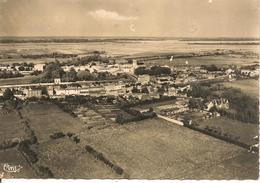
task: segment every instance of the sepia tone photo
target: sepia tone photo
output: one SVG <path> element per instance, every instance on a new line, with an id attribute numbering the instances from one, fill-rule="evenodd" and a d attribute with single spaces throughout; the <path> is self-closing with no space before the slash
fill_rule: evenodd
<path id="1" fill-rule="evenodd" d="M 232 180 L 258 180 L 259 174 L 259 74 L 260 40 L 260 0 L 0 0 L 0 179 L 106 179 Z"/>

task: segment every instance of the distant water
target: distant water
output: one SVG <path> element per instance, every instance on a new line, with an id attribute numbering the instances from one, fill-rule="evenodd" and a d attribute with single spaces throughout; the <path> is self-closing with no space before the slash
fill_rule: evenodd
<path id="1" fill-rule="evenodd" d="M 50 36 L 42 37 L 44 36 L 32 37 L 1 37 L 0 35 L 0 42 L 8 40 L 13 41 L 22 41 L 26 42 L 35 41 L 61 41 L 59 42 L 65 41 L 63 42 L 72 41 L 105 41 L 118 40 L 116 41 L 125 40 L 134 41 L 139 40 L 152 41 L 173 40 L 185 41 L 190 42 L 196 41 L 197 42 L 201 41 L 206 42 L 219 42 L 217 41 L 224 42 L 238 42 L 236 41 L 243 42 L 255 42 L 260 41 L 260 38 L 192 38 L 172 37 L 140 37 L 132 36 L 128 37 L 112 36 L 90 36 L 92 37 L 86 36 Z"/>
<path id="2" fill-rule="evenodd" d="M 251 38 L 213 38 L 177 38 L 155 37 L 0 37 L 0 54 L 44 54 L 53 52 L 79 54 L 84 54 L 90 51 L 105 51 L 109 55 L 114 56 L 121 55 L 146 54 L 152 53 L 191 52 L 224 49 L 241 50 L 259 52 L 259 48 L 260 40 Z"/>

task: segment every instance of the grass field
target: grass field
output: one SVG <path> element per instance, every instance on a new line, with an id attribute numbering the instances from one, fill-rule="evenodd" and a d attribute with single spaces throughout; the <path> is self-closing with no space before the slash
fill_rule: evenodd
<path id="1" fill-rule="evenodd" d="M 43 142 L 50 140 L 50 135 L 57 132 L 61 132 L 65 133 L 69 132 L 73 132 L 75 133 L 81 130 L 82 126 L 82 122 L 78 119 L 71 116 L 67 113 L 64 112 L 54 104 L 43 103 L 45 104 L 28 104 L 21 109 L 22 114 L 25 118 L 29 119 L 31 127 L 34 131 L 40 143 Z"/>
<path id="2" fill-rule="evenodd" d="M 77 43 L 20 43 L 4 44 L 0 44 L 0 53 L 5 55 L 10 54 L 10 55 L 29 54 L 35 55 L 36 54 L 46 54 L 55 52 L 62 53 L 67 53 L 82 54 L 87 53 L 90 51 L 98 50 L 99 51 L 106 51 L 110 55 L 134 55 L 132 54 L 145 55 L 155 53 L 186 52 L 212 50 L 220 49 L 235 50 L 247 50 L 258 51 L 258 45 L 218 45 L 194 45 L 186 44 L 189 42 L 184 42 L 176 40 L 159 40 L 155 41 L 151 40 L 147 41 L 139 40 L 141 41 L 133 41 L 129 41 L 107 42 L 99 42 Z"/>
<path id="3" fill-rule="evenodd" d="M 101 152 L 107 157 L 125 170 L 126 173 L 132 178 L 142 178 L 157 179 L 161 178 L 168 179 L 188 179 L 192 178 L 197 179 L 256 179 L 258 176 L 258 159 L 257 155 L 250 155 L 246 150 L 231 144 L 213 138 L 183 127 L 172 124 L 160 119 L 155 118 L 136 123 L 131 123 L 113 128 L 103 130 L 102 133 L 84 134 L 80 135 L 81 144 L 89 144 Z M 219 174 L 221 171 L 226 173 Z"/>
<path id="4" fill-rule="evenodd" d="M 7 113 L 6 112 L 5 110 L 0 110 L 0 143 L 5 140 L 9 140 L 15 138 L 21 138 L 26 139 L 26 134 L 24 130 L 23 126 L 20 122 L 20 120 L 18 116 L 15 112 L 11 112 Z"/>
<path id="5" fill-rule="evenodd" d="M 244 149 L 184 127 L 173 124 L 158 118 L 149 119 L 138 122 L 134 122 L 123 125 L 115 124 L 102 129 L 90 129 L 84 128 L 84 123 L 78 119 L 72 117 L 68 114 L 60 110 L 55 104 L 45 103 L 39 104 L 26 104 L 21 111 L 23 116 L 28 119 L 31 127 L 34 131 L 40 144 L 35 145 L 34 149 L 38 155 L 39 162 L 37 163 L 50 169 L 56 178 L 122 178 L 113 171 L 101 161 L 96 159 L 84 150 L 85 145 L 89 145 L 102 154 L 108 159 L 123 169 L 125 174 L 131 179 L 135 178 L 158 179 L 256 179 L 258 176 L 258 155 L 249 153 Z M 35 176 L 19 153 L 15 151 L 7 155 L 5 151 L 0 151 L 0 157 L 8 156 L 10 160 L 4 159 L 11 163 L 24 165 L 26 168 L 26 174 L 21 174 L 21 177 L 25 176 L 31 177 Z M 75 132 L 81 141 L 77 144 L 66 136 L 66 137 L 54 140 L 50 138 L 50 135 L 56 132 Z M 250 135 L 256 132 L 255 129 L 251 131 L 247 128 L 241 128 L 241 132 L 248 130 Z M 103 112 L 108 113 L 102 109 Z"/>
<path id="6" fill-rule="evenodd" d="M 55 176 L 55 178 L 71 179 L 75 178 L 80 179 L 78 178 L 86 179 L 101 178 L 99 179 L 106 178 L 121 178 L 114 172 L 104 164 L 93 157 L 90 154 L 86 153 L 84 149 L 78 146 L 67 137 L 67 138 L 58 139 L 51 142 L 40 144 L 37 150 L 41 164 L 49 167 Z"/>
<path id="7" fill-rule="evenodd" d="M 29 165 L 25 159 L 20 152 L 15 149 L 7 149 L 9 150 L 4 150 L 0 151 L 0 175 L 3 171 L 4 173 L 4 178 L 33 178 L 37 177 L 33 170 Z M 3 169 L 4 164 L 5 164 L 8 163 L 9 165 L 18 166 L 22 166 L 22 169 L 21 167 L 20 172 L 13 173 L 5 172 Z"/>
<path id="8" fill-rule="evenodd" d="M 31 83 L 34 78 L 36 78 L 36 76 L 27 76 L 23 77 L 14 78 L 4 79 L 0 79 L 0 85 L 7 85 L 22 84 L 26 84 Z"/>
<path id="9" fill-rule="evenodd" d="M 240 137 L 239 140 L 240 141 L 249 145 L 252 145 L 256 143 L 256 141 L 252 138 L 259 134 L 259 129 L 258 125 L 254 124 L 239 122 L 241 121 L 234 120 L 227 118 L 223 117 L 219 117 L 217 118 L 213 118 L 205 120 L 197 121 L 197 122 L 200 126 L 198 127 L 203 129 L 207 126 L 211 127 L 215 127 L 219 129 L 221 129 L 222 133 L 226 133 L 230 134 L 234 137 Z"/>
<path id="10" fill-rule="evenodd" d="M 237 65 L 249 65 L 254 63 L 258 63 L 258 60 L 256 59 L 242 58 L 236 58 L 225 56 L 203 56 L 205 57 L 201 57 L 181 58 L 177 58 L 172 61 L 168 60 L 170 59 L 166 59 L 150 60 L 144 61 L 147 66 L 154 65 L 167 65 L 171 67 L 172 66 L 184 66 L 186 61 L 188 61 L 189 64 L 187 65 L 194 66 L 205 65 L 209 65 L 213 64 L 221 66 L 224 65 L 228 65 L 232 64 Z"/>
<path id="11" fill-rule="evenodd" d="M 257 80 L 252 79 L 248 79 L 246 80 L 238 80 L 230 82 L 223 82 L 224 86 L 228 87 L 232 87 L 241 89 L 241 91 L 248 95 L 252 97 L 259 98 L 259 81 Z"/>

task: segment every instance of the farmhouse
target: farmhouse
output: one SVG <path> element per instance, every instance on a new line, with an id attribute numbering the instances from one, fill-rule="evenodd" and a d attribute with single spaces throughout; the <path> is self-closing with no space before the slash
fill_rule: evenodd
<path id="1" fill-rule="evenodd" d="M 36 98 L 40 98 L 42 95 L 42 90 L 40 89 L 36 89 L 28 88 L 30 89 L 25 89 L 24 92 L 27 98 L 36 97 Z"/>
<path id="2" fill-rule="evenodd" d="M 176 96 L 177 94 L 177 89 L 173 87 L 169 87 L 171 88 L 168 88 L 167 96 Z"/>
<path id="3" fill-rule="evenodd" d="M 229 109 L 229 101 L 227 99 L 221 98 L 220 99 L 216 99 L 210 100 L 210 101 L 206 103 L 206 109 L 208 112 L 211 108 L 216 107 L 218 109 Z"/>
<path id="4" fill-rule="evenodd" d="M 44 69 L 45 64 L 35 64 L 33 70 L 36 71 L 43 71 Z"/>
<path id="5" fill-rule="evenodd" d="M 155 77 L 154 80 L 156 83 L 161 84 L 173 84 L 174 82 L 173 83 L 173 78 L 170 76 L 157 76 L 159 77 Z"/>
<path id="6" fill-rule="evenodd" d="M 57 95 L 61 96 L 72 95 L 79 95 L 79 91 L 78 88 L 74 87 L 74 88 L 69 87 L 71 88 L 60 89 L 62 88 L 58 89 L 55 89 L 56 96 Z"/>
<path id="7" fill-rule="evenodd" d="M 234 70 L 230 68 L 228 69 L 224 72 L 228 75 L 235 72 L 234 71 Z"/>

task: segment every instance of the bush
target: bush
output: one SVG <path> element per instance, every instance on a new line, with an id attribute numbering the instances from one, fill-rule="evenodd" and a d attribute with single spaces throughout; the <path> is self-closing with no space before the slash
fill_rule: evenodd
<path id="1" fill-rule="evenodd" d="M 211 96 L 212 93 L 210 89 L 208 88 L 210 87 L 199 85 L 194 85 L 193 84 L 192 89 L 188 94 L 188 95 L 196 98 L 203 97 L 201 98 L 206 98 L 210 96 Z"/>
<path id="2" fill-rule="evenodd" d="M 40 173 L 41 177 L 46 178 L 53 178 L 54 176 L 51 170 L 47 167 L 42 166 L 38 166 L 38 172 Z"/>
<path id="3" fill-rule="evenodd" d="M 3 141 L 0 145 L 0 150 L 11 148 L 16 146 L 19 142 L 18 141 L 10 140 L 7 140 Z"/>
<path id="4" fill-rule="evenodd" d="M 75 136 L 75 133 L 69 132 L 68 131 L 67 135 L 69 138 L 73 136 L 74 134 Z"/>
<path id="5" fill-rule="evenodd" d="M 117 174 L 122 175 L 124 173 L 123 169 L 112 162 L 108 159 L 101 153 L 95 150 L 95 149 L 88 145 L 86 145 L 85 148 L 87 152 L 91 154 L 97 159 L 101 161 L 108 166 L 114 170 Z"/>
<path id="6" fill-rule="evenodd" d="M 127 113 L 129 114 L 127 115 L 125 115 L 121 113 L 117 114 L 116 121 L 117 123 L 122 124 L 129 122 L 137 121 L 141 121 L 142 120 L 151 118 L 156 117 L 156 113 L 151 110 L 150 108 L 150 111 L 141 113 L 141 112 L 138 111 L 133 109 L 127 108 L 126 109 L 125 107 L 121 109 L 123 110 Z"/>
<path id="7" fill-rule="evenodd" d="M 56 139 L 65 137 L 65 134 L 62 132 L 59 132 L 55 133 L 49 136 L 51 137 L 49 138 Z"/>
<path id="8" fill-rule="evenodd" d="M 14 98 L 14 95 L 11 89 L 7 88 L 4 92 L 3 95 L 3 99 L 6 100 L 10 100 Z"/>
<path id="9" fill-rule="evenodd" d="M 76 144 L 80 142 L 80 138 L 79 140 L 78 136 L 74 136 L 76 137 L 73 137 L 73 140 Z"/>

